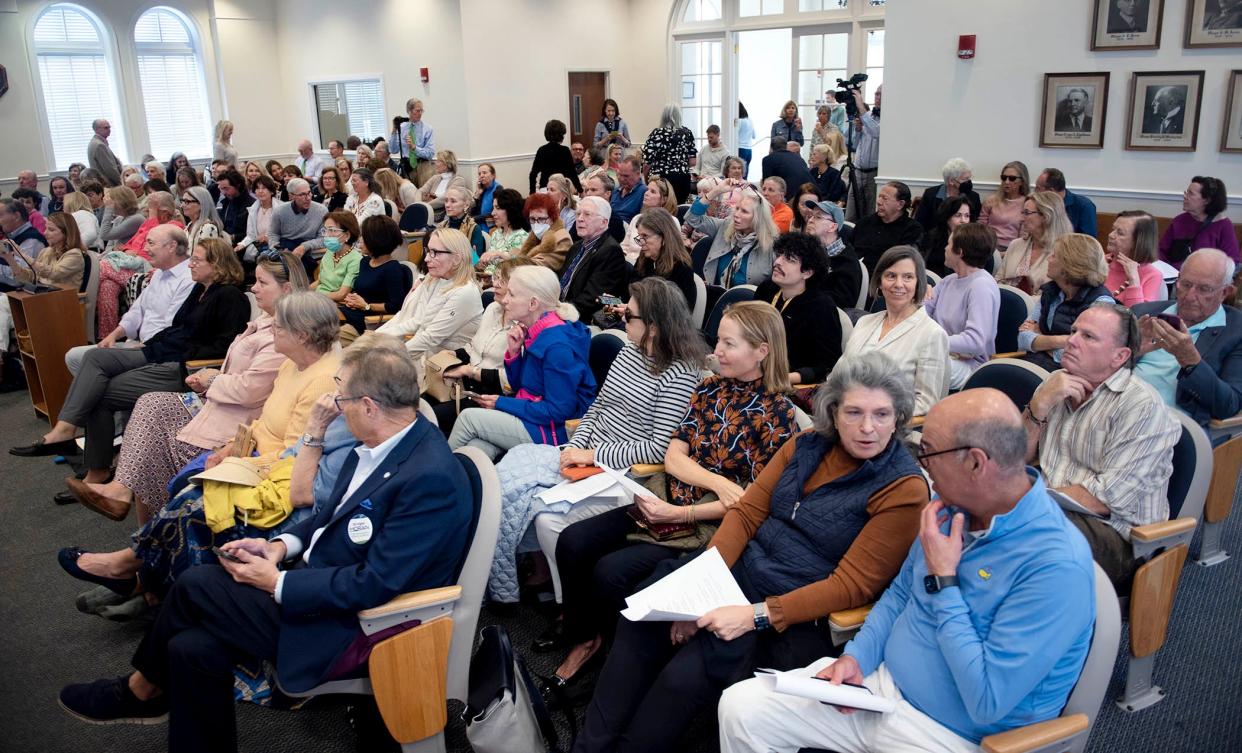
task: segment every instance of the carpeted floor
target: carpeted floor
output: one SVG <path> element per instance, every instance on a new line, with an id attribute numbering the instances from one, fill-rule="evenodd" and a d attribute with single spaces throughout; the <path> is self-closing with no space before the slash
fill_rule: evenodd
<path id="1" fill-rule="evenodd" d="M 6 680 L 0 688 L 0 751 L 51 753 L 95 751 L 143 753 L 166 750 L 166 727 L 90 726 L 68 717 L 56 705 L 57 692 L 66 683 L 126 673 L 130 655 L 141 635 L 142 627 L 110 622 L 75 611 L 73 600 L 86 587 L 62 573 L 55 561 L 57 549 L 74 544 L 98 551 L 124 547 L 134 522 L 114 523 L 79 506 L 58 507 L 50 500 L 70 471 L 45 459 L 22 459 L 7 455 L 7 447 L 33 441 L 46 426 L 35 421 L 26 393 L 0 395 L 0 512 L 5 524 L 0 540 L 0 623 L 4 630 L 0 658 Z M 1238 671 L 1242 617 L 1242 555 L 1215 568 L 1185 567 L 1168 642 L 1157 658 L 1156 680 L 1169 694 L 1161 704 L 1137 714 L 1123 714 L 1110 701 L 1102 711 L 1088 749 L 1094 753 L 1121 751 L 1228 751 L 1242 749 L 1242 676 Z M 356 750 L 342 699 L 323 699 L 300 711 L 280 712 L 242 705 L 237 714 L 241 751 L 337 753 Z M 483 623 L 500 622 L 508 628 L 516 646 L 523 651 L 546 623 L 536 610 L 522 607 L 500 619 L 484 609 Z M 685 750 L 710 751 L 717 749 L 710 715 L 696 722 L 683 746 Z M 450 711 L 449 751 L 469 751 L 456 706 Z M 1226 549 L 1242 554 L 1242 513 L 1227 522 Z M 526 653 L 534 672 L 549 673 L 559 657 Z M 1120 692 L 1122 663 L 1109 694 Z"/>

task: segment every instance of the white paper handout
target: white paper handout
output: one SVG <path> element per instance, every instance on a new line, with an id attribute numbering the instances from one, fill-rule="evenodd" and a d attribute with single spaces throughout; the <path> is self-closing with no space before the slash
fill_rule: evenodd
<path id="1" fill-rule="evenodd" d="M 620 613 L 631 621 L 659 621 L 696 620 L 713 609 L 724 606 L 743 606 L 749 603 L 716 548 L 712 547 L 698 557 L 651 585 L 626 599 L 627 607 Z"/>
<path id="2" fill-rule="evenodd" d="M 868 688 L 849 685 L 835 685 L 830 682 L 795 672 L 780 672 L 768 669 L 761 669 L 755 672 L 756 677 L 772 682 L 776 692 L 805 698 L 844 707 L 884 713 L 895 711 L 898 705 L 898 700 L 875 695 Z"/>
<path id="3" fill-rule="evenodd" d="M 536 496 L 548 505 L 565 502 L 573 504 L 590 497 L 609 496 L 622 497 L 625 493 L 607 473 L 600 473 L 578 481 L 565 481 L 555 486 L 540 492 Z"/>
<path id="4" fill-rule="evenodd" d="M 1152 262 L 1152 266 L 1161 273 L 1164 280 L 1168 281 L 1178 279 L 1180 273 L 1178 269 L 1167 263 L 1162 260 L 1157 259 L 1156 261 Z"/>

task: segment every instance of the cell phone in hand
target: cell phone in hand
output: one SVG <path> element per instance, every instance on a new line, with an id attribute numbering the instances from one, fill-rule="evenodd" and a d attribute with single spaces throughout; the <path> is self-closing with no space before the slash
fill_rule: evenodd
<path id="1" fill-rule="evenodd" d="M 243 563 L 243 560 L 234 554 L 217 546 L 213 546 L 212 551 L 218 558 L 237 563 Z"/>
<path id="2" fill-rule="evenodd" d="M 471 399 L 478 399 L 484 397 L 478 393 L 471 391 L 467 391 L 463 392 L 465 397 Z"/>
<path id="3" fill-rule="evenodd" d="M 620 306 L 625 304 L 619 297 L 609 294 L 603 294 L 599 296 L 598 301 L 604 306 Z"/>
<path id="4" fill-rule="evenodd" d="M 1169 313 L 1159 313 L 1154 316 L 1163 321 L 1178 331 L 1182 331 L 1182 321 L 1178 315 Z"/>

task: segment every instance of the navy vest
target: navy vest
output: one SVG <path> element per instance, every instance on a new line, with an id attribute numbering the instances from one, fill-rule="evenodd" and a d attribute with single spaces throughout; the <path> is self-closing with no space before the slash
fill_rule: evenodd
<path id="1" fill-rule="evenodd" d="M 1051 305 L 1062 292 L 1055 282 L 1050 281 L 1041 288 L 1041 308 L 1039 326 L 1042 333 L 1046 335 L 1066 335 L 1070 334 L 1072 324 L 1083 310 L 1088 307 L 1102 296 L 1111 296 L 1110 291 L 1103 286 L 1085 287 L 1080 288 L 1074 297 L 1063 300 L 1059 305 L 1054 315 L 1049 316 Z"/>
<path id="2" fill-rule="evenodd" d="M 742 563 L 751 582 L 761 596 L 778 596 L 830 576 L 869 518 L 867 507 L 871 495 L 901 478 L 922 475 L 917 463 L 901 443 L 895 440 L 879 455 L 862 463 L 858 468 L 803 495 L 803 487 L 834 445 L 816 432 L 797 436 L 795 451 L 773 491 L 768 515 L 743 553 Z"/>

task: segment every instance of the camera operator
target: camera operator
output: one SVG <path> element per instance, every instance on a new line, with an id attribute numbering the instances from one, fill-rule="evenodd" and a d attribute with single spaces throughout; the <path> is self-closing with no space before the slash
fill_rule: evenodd
<path id="1" fill-rule="evenodd" d="M 856 87 L 850 89 L 855 101 L 858 114 L 853 118 L 852 128 L 847 129 L 850 149 L 854 153 L 851 179 L 852 185 L 848 195 L 846 215 L 848 219 L 855 222 L 869 214 L 875 205 L 880 131 L 880 111 L 882 86 L 876 88 L 874 107 L 870 109 L 864 101 L 860 88 Z"/>
<path id="2" fill-rule="evenodd" d="M 401 122 L 394 118 L 394 131 L 388 137 L 389 152 L 397 158 L 400 165 L 405 168 L 405 176 L 420 188 L 430 177 L 434 170 L 434 162 L 436 152 L 433 129 L 423 121 L 424 106 L 422 101 L 416 98 L 412 98 L 407 101 L 406 108 L 407 117 Z"/>

